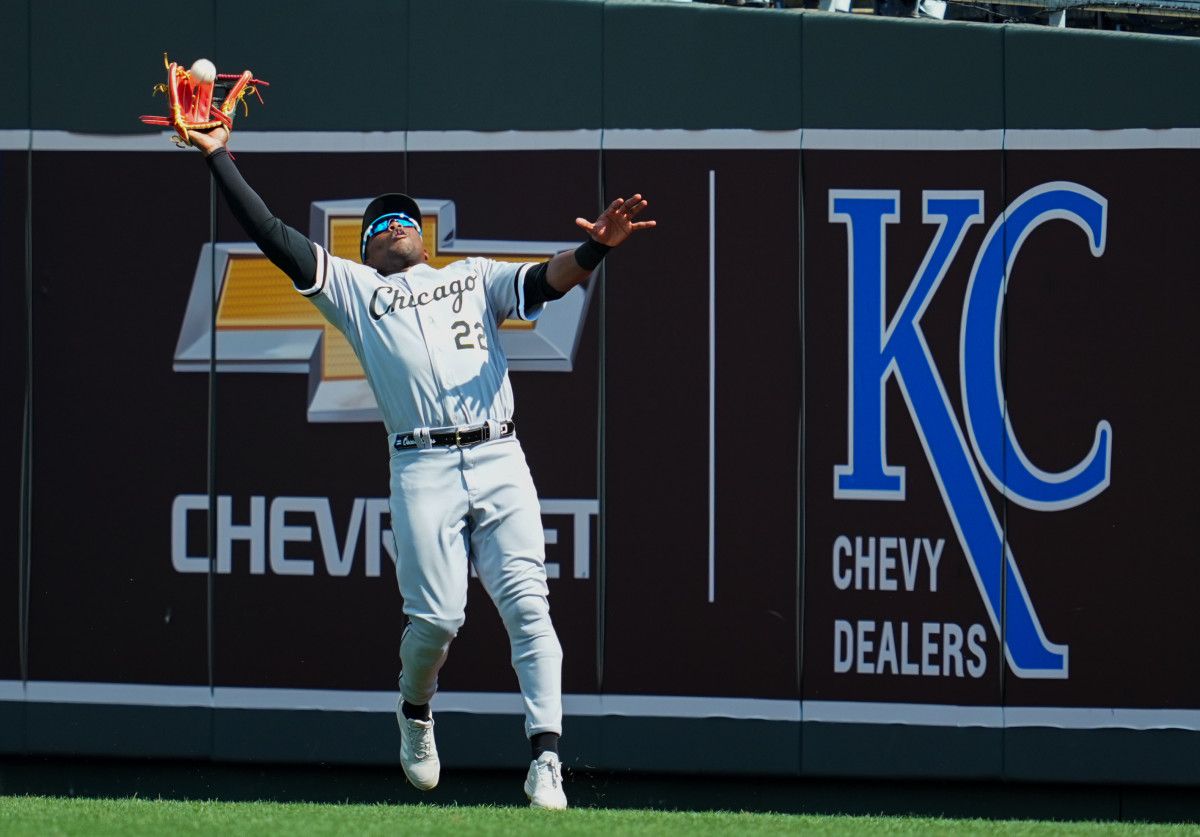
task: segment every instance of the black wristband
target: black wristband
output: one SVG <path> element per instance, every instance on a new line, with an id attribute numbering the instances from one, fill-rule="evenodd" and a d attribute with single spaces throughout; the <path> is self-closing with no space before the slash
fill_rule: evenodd
<path id="1" fill-rule="evenodd" d="M 574 251 L 574 257 L 577 264 L 584 270 L 591 272 L 597 267 L 607 254 L 611 247 L 600 243 L 590 237 Z"/>

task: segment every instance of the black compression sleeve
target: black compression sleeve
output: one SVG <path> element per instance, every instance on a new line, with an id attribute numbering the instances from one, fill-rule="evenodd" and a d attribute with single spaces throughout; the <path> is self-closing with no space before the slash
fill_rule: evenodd
<path id="1" fill-rule="evenodd" d="M 259 247 L 272 263 L 281 269 L 293 282 L 297 289 L 304 290 L 313 287 L 316 271 L 316 257 L 313 243 L 300 233 L 273 215 L 262 200 L 244 180 L 226 149 L 220 148 L 205 159 L 233 214 L 246 233 Z"/>
<path id="2" fill-rule="evenodd" d="M 532 307 L 547 301 L 557 300 L 564 296 L 564 293 L 555 289 L 547 282 L 548 262 L 541 262 L 526 272 L 524 283 L 525 306 Z"/>

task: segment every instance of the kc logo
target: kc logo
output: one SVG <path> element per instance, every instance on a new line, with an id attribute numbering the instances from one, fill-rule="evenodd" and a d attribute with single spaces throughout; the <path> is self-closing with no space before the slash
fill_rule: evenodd
<path id="1" fill-rule="evenodd" d="M 848 348 L 849 385 L 847 462 L 834 468 L 835 499 L 905 500 L 905 467 L 889 464 L 886 451 L 885 386 L 893 376 L 902 393 L 947 510 L 1011 669 L 1026 678 L 1067 678 L 1069 647 L 1051 642 L 1044 633 L 1000 523 L 984 489 L 983 476 L 1007 499 L 1031 509 L 1051 511 L 1080 506 L 1109 485 L 1112 430 L 1107 420 L 1098 422 L 1090 454 L 1069 470 L 1053 473 L 1040 470 L 1024 453 L 1008 418 L 1001 376 L 1001 314 L 1013 264 L 1026 238 L 1048 220 L 1067 220 L 1086 232 L 1093 257 L 1104 254 L 1108 202 L 1093 190 L 1071 182 L 1049 182 L 1029 190 L 1012 202 L 990 227 L 972 266 L 961 322 L 959 364 L 964 421 L 960 426 L 919 323 L 971 226 L 984 221 L 982 191 L 923 191 L 923 222 L 939 227 L 922 263 L 890 323 L 886 316 L 886 226 L 899 221 L 899 191 L 829 190 L 829 222 L 846 225 L 849 262 Z"/>

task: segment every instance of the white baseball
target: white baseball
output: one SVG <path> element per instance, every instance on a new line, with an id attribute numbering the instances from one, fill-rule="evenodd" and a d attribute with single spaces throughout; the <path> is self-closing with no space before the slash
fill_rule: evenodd
<path id="1" fill-rule="evenodd" d="M 190 68 L 189 73 L 193 81 L 198 84 L 203 84 L 212 83 L 215 79 L 217 74 L 215 66 L 212 61 L 205 58 L 201 58 L 196 60 Z"/>

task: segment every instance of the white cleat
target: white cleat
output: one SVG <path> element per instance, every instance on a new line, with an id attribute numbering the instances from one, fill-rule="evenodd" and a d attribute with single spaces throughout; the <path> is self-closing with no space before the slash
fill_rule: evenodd
<path id="1" fill-rule="evenodd" d="M 426 721 L 405 718 L 398 710 L 397 714 L 401 735 L 400 759 L 405 774 L 413 786 L 420 790 L 429 790 L 437 786 L 440 776 L 440 763 L 434 738 L 432 717 Z"/>
<path id="2" fill-rule="evenodd" d="M 563 810 L 567 808 L 567 801 L 563 787 L 561 766 L 557 753 L 545 752 L 531 763 L 525 783 L 525 791 L 530 800 L 530 807 L 552 810 Z"/>

